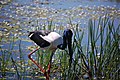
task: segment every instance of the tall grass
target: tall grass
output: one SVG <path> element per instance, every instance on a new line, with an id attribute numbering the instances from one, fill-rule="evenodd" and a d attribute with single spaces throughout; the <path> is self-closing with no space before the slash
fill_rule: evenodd
<path id="1" fill-rule="evenodd" d="M 51 74 L 50 73 L 51 79 L 68 80 L 82 80 L 86 79 L 95 80 L 119 80 L 119 69 L 120 71 L 119 64 L 119 51 L 120 53 L 119 45 L 120 41 L 119 40 L 120 25 L 116 26 L 114 23 L 114 20 L 112 20 L 106 16 L 107 17 L 101 18 L 100 16 L 99 20 L 95 20 L 91 19 L 89 21 L 87 31 L 88 29 L 88 34 L 89 35 L 85 36 L 85 32 L 80 30 L 78 24 L 74 25 L 73 31 L 74 33 L 72 44 L 73 52 L 73 61 L 71 65 L 71 67 L 69 67 L 69 59 L 68 50 L 59 50 L 59 49 L 54 53 L 52 61 Z M 14 53 L 15 43 L 15 39 L 13 36 L 13 39 L 9 45 L 10 46 L 9 48 L 5 50 L 0 47 L 1 54 L 0 57 L 0 74 L 2 78 L 0 79 L 7 79 L 6 77 L 8 73 L 9 72 L 13 73 L 14 76 L 18 78 L 14 78 L 20 80 L 29 79 L 45 79 L 39 69 L 29 60 L 28 59 L 28 63 L 26 63 L 26 59 L 24 59 L 24 53 L 22 49 L 22 43 L 20 39 L 20 43 L 19 41 L 18 46 L 19 60 L 15 60 L 17 59 L 13 57 Z M 33 54 L 35 54 L 36 55 L 32 55 L 34 59 L 46 69 L 47 69 L 47 65 L 49 62 L 51 53 L 50 51 L 40 50 Z M 36 29 L 37 30 L 41 29 L 54 31 L 55 25 L 54 27 L 52 21 L 48 21 L 48 24 L 44 24 L 46 25 L 42 27 L 37 26 Z M 87 37 L 86 42 L 87 43 L 83 45 L 83 38 L 84 38 Z M 59 30 L 55 30 L 59 33 L 61 33 L 64 31 L 60 32 Z M 70 25 L 73 26 L 72 22 L 70 20 Z M 38 47 L 36 46 L 32 47 L 34 48 Z M 2 40 L 2 39 L 0 40 L 1 42 Z"/>
<path id="2" fill-rule="evenodd" d="M 104 18 L 100 18 L 98 24 L 97 24 L 98 26 L 96 27 L 96 24 L 94 20 L 91 20 L 90 19 L 88 28 L 89 32 L 88 39 L 90 43 L 90 46 L 88 42 L 88 45 L 91 47 L 87 49 L 89 51 L 87 51 L 88 53 L 87 54 L 89 55 L 88 60 L 89 64 L 88 65 L 89 69 L 88 70 L 90 71 L 89 76 L 91 79 L 97 78 L 95 79 L 109 79 L 114 80 L 118 79 L 118 75 L 116 71 L 118 71 L 119 67 L 118 61 L 119 51 L 119 36 L 118 32 L 120 31 L 119 26 L 118 24 L 117 28 L 114 24 L 114 20 L 110 20 L 110 18 L 106 17 Z M 100 43 L 101 44 L 97 44 L 98 40 Z"/>
<path id="3" fill-rule="evenodd" d="M 107 80 L 118 80 L 119 78 L 119 69 L 120 71 L 119 64 L 119 50 L 120 52 L 119 45 L 119 37 L 120 25 L 116 26 L 114 23 L 114 20 L 112 20 L 106 16 L 107 17 L 103 18 L 100 17 L 98 21 L 97 21 L 90 19 L 88 25 L 88 41 L 85 42 L 88 42 L 85 50 L 83 45 L 82 47 L 82 42 L 84 31 L 80 36 L 78 28 L 77 30 L 74 30 L 75 35 L 74 36 L 73 44 L 74 56 L 74 61 L 72 65 L 70 73 L 66 77 L 65 79 L 71 79 L 69 80 L 80 79 L 85 79 L 83 78 L 90 79 L 95 79 L 100 80 L 98 79 Z M 68 73 L 67 71 L 64 73 Z"/>

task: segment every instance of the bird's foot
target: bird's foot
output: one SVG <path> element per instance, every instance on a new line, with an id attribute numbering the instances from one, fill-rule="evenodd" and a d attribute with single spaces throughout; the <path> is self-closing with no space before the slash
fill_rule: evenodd
<path id="1" fill-rule="evenodd" d="M 50 74 L 47 70 L 44 74 L 44 75 L 46 78 L 46 80 L 49 80 L 50 76 Z"/>

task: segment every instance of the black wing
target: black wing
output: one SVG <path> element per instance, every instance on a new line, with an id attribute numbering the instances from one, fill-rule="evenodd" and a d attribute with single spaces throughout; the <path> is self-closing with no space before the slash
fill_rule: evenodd
<path id="1" fill-rule="evenodd" d="M 48 35 L 50 33 L 50 31 L 44 31 L 44 30 L 40 30 L 40 31 L 33 31 L 33 32 L 30 32 L 28 36 L 30 37 L 31 40 L 33 40 L 39 46 L 42 48 L 46 47 L 50 45 L 50 43 L 48 41 L 44 40 L 41 36 L 45 36 Z M 32 36 L 30 36 L 31 34 Z M 40 36 L 40 35 L 42 35 Z"/>

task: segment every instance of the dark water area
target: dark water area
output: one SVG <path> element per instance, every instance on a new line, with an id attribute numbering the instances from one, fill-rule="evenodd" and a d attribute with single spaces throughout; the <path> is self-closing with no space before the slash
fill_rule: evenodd
<path id="1" fill-rule="evenodd" d="M 48 21 L 51 21 L 52 19 L 53 26 L 55 26 L 54 30 L 58 32 L 59 32 L 59 27 L 62 26 L 62 28 L 66 28 L 70 26 L 69 22 L 70 22 L 69 18 L 70 20 L 71 18 L 72 24 L 78 24 L 80 29 L 87 30 L 83 32 L 85 32 L 85 35 L 83 39 L 83 44 L 86 43 L 87 40 L 86 40 L 88 32 L 87 33 L 88 20 L 91 18 L 97 19 L 98 18 L 101 16 L 104 17 L 106 13 L 107 15 L 108 13 L 111 17 L 111 18 L 115 19 L 115 25 L 118 25 L 120 22 L 120 5 L 119 1 L 99 0 L 98 1 L 94 0 L 56 0 L 58 1 L 54 0 L 14 0 L 7 3 L 3 2 L 5 1 L 0 1 L 1 4 L 3 4 L 4 4 L 3 6 L 1 5 L 0 11 L 0 35 L 1 39 L 3 37 L 2 41 L 0 42 L 1 48 L 6 49 L 7 49 L 10 47 L 7 45 L 11 44 L 13 35 L 16 38 L 15 43 L 14 41 L 16 47 L 13 48 L 16 50 L 20 47 L 18 47 L 19 40 L 21 40 L 21 44 L 23 44 L 25 45 L 22 45 L 23 51 L 26 51 L 28 47 L 34 45 L 28 38 L 27 35 L 28 35 L 28 31 L 32 31 L 36 29 L 38 26 L 41 30 L 42 29 L 44 25 L 48 25 Z M 28 54 L 25 52 L 24 52 L 24 53 Z M 11 40 L 6 40 L 9 39 Z M 74 29 L 74 26 L 73 27 Z M 80 33 L 81 35 L 81 32 Z"/>

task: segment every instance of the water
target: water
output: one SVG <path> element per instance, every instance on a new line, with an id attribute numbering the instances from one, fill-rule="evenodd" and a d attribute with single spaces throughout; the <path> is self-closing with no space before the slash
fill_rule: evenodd
<path id="1" fill-rule="evenodd" d="M 88 33 L 87 31 L 88 21 L 91 18 L 97 18 L 100 16 L 105 16 L 106 12 L 107 13 L 112 16 L 110 17 L 115 19 L 115 25 L 118 25 L 120 21 L 120 3 L 116 1 L 111 2 L 109 1 L 96 1 L 90 0 L 92 1 L 86 0 L 87 1 L 79 0 L 48 0 L 48 2 L 47 2 L 44 0 L 42 1 L 38 0 L 32 1 L 34 0 L 26 0 L 22 1 L 20 0 L 16 0 L 9 3 L 6 3 L 0 10 L 0 35 L 2 35 L 1 38 L 3 37 L 4 38 L 1 43 L 1 47 L 2 49 L 6 49 L 11 48 L 11 46 L 7 46 L 12 43 L 12 39 L 13 35 L 16 39 L 14 45 L 15 46 L 14 48 L 15 50 L 19 49 L 19 40 L 21 40 L 22 47 L 21 49 L 26 52 L 23 52 L 26 54 L 26 58 L 27 60 L 27 55 L 29 51 L 28 48 L 30 46 L 35 45 L 28 39 L 27 34 L 28 36 L 28 31 L 31 31 L 36 29 L 36 27 L 41 26 L 40 29 L 42 29 L 44 25 L 44 24 L 48 25 L 48 21 L 52 20 L 54 26 L 58 26 L 58 27 L 54 29 L 54 30 L 58 32 L 60 31 L 56 29 L 60 27 L 59 26 L 63 26 L 65 28 L 70 26 L 69 21 L 70 18 L 73 24 L 79 24 L 79 28 L 82 29 L 86 30 L 85 32 L 85 36 L 83 40 L 83 43 L 86 43 L 86 37 Z M 18 50 L 16 53 L 17 54 Z"/>
<path id="2" fill-rule="evenodd" d="M 0 41 L 0 47 L 3 49 L 7 50 L 13 47 L 14 46 L 14 50 L 16 50 L 16 51 L 12 53 L 16 54 L 14 55 L 15 59 L 20 59 L 20 55 L 18 53 L 20 43 L 21 45 L 21 49 L 26 60 L 27 63 L 27 59 L 28 61 L 27 55 L 30 51 L 28 49 L 29 46 L 33 46 L 34 44 L 35 43 L 31 42 L 27 36 L 28 35 L 28 31 L 32 31 L 36 29 L 36 27 L 38 27 L 42 30 L 44 25 L 48 25 L 48 21 L 53 21 L 53 25 L 57 27 L 54 28 L 55 31 L 59 32 L 61 27 L 64 28 L 70 27 L 70 25 L 69 23 L 71 18 L 72 24 L 78 24 L 80 29 L 85 30 L 85 34 L 82 45 L 83 44 L 86 43 L 86 37 L 88 33 L 87 31 L 88 21 L 91 18 L 97 19 L 100 16 L 104 17 L 106 13 L 110 15 L 111 17 L 115 19 L 115 25 L 118 25 L 120 22 L 120 4 L 119 0 L 114 1 L 106 0 L 97 0 L 99 1 L 93 0 L 51 0 L 46 1 L 44 0 L 14 0 L 12 1 L 7 3 L 3 3 L 1 0 L 0 2 L 5 5 L 3 7 L 1 4 L 0 9 L 0 39 L 2 39 L 2 41 Z M 2 53 L 0 51 L 0 57 Z M 72 26 L 73 28 L 76 26 Z M 13 40 L 13 36 L 15 37 Z M 11 42 L 13 42 L 14 39 L 14 43 Z M 7 46 L 10 45 L 12 46 Z M 21 44 L 20 42 L 21 40 Z"/>

